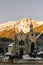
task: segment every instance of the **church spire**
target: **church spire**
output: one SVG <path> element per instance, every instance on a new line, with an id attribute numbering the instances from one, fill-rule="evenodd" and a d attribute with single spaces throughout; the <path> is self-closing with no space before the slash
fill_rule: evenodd
<path id="1" fill-rule="evenodd" d="M 31 16 L 30 18 L 30 27 L 33 27 L 32 22 Z"/>
<path id="2" fill-rule="evenodd" d="M 32 21 L 30 16 L 30 32 L 33 32 L 33 26 Z"/>

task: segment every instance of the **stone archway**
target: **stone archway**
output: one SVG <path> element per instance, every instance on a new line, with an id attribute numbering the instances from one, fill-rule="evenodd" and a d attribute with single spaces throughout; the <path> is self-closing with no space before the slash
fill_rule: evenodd
<path id="1" fill-rule="evenodd" d="M 19 47 L 18 50 L 18 55 L 22 55 L 21 56 L 25 54 L 26 54 L 26 49 L 23 47 Z"/>

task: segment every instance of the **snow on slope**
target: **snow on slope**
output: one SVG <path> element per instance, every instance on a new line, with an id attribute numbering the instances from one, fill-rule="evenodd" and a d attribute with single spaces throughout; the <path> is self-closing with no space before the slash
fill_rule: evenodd
<path id="1" fill-rule="evenodd" d="M 21 30 L 21 28 L 24 33 L 28 33 L 30 29 L 29 25 L 30 27 L 30 19 L 26 18 L 24 19 L 23 19 L 15 21 L 9 21 L 5 23 L 1 24 L 0 25 L 0 38 L 3 37 L 12 38 L 10 39 L 14 38 L 15 34 L 19 33 Z M 35 33 L 41 33 L 39 32 L 43 31 L 43 24 L 42 26 L 43 22 L 42 21 L 34 20 L 32 20 L 32 22 Z"/>
<path id="2" fill-rule="evenodd" d="M 4 30 L 8 30 L 12 28 L 14 28 L 14 24 L 15 24 L 15 28 L 18 28 L 20 32 L 21 29 L 25 32 L 26 29 L 28 33 L 29 29 L 30 20 L 26 18 L 23 19 L 15 21 L 9 21 L 5 23 L 1 24 L 0 25 L 0 31 Z M 43 21 L 33 20 L 32 19 L 33 27 L 37 27 L 43 24 Z"/>

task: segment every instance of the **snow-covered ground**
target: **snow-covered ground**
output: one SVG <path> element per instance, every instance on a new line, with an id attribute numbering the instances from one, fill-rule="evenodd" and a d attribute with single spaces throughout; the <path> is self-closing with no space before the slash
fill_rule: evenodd
<path id="1" fill-rule="evenodd" d="M 31 59 L 29 60 L 41 59 L 40 57 L 35 57 L 37 58 L 31 57 L 27 54 L 25 55 L 23 55 L 23 59 Z"/>

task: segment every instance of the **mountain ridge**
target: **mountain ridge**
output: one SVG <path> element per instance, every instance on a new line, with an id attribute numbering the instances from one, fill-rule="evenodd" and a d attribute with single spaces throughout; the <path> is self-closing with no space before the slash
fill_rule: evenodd
<path id="1" fill-rule="evenodd" d="M 3 37 L 10 38 L 14 38 L 15 36 L 15 34 L 19 33 L 21 30 L 21 28 L 24 33 L 30 32 L 29 31 L 30 27 L 29 29 L 30 21 L 30 19 L 26 18 L 23 19 L 15 21 L 11 21 L 10 23 L 10 21 L 6 23 L 0 24 L 0 38 Z M 43 31 L 43 23 L 38 21 L 39 20 L 32 20 L 32 22 L 35 34 L 36 33 L 41 33 L 39 32 Z"/>

